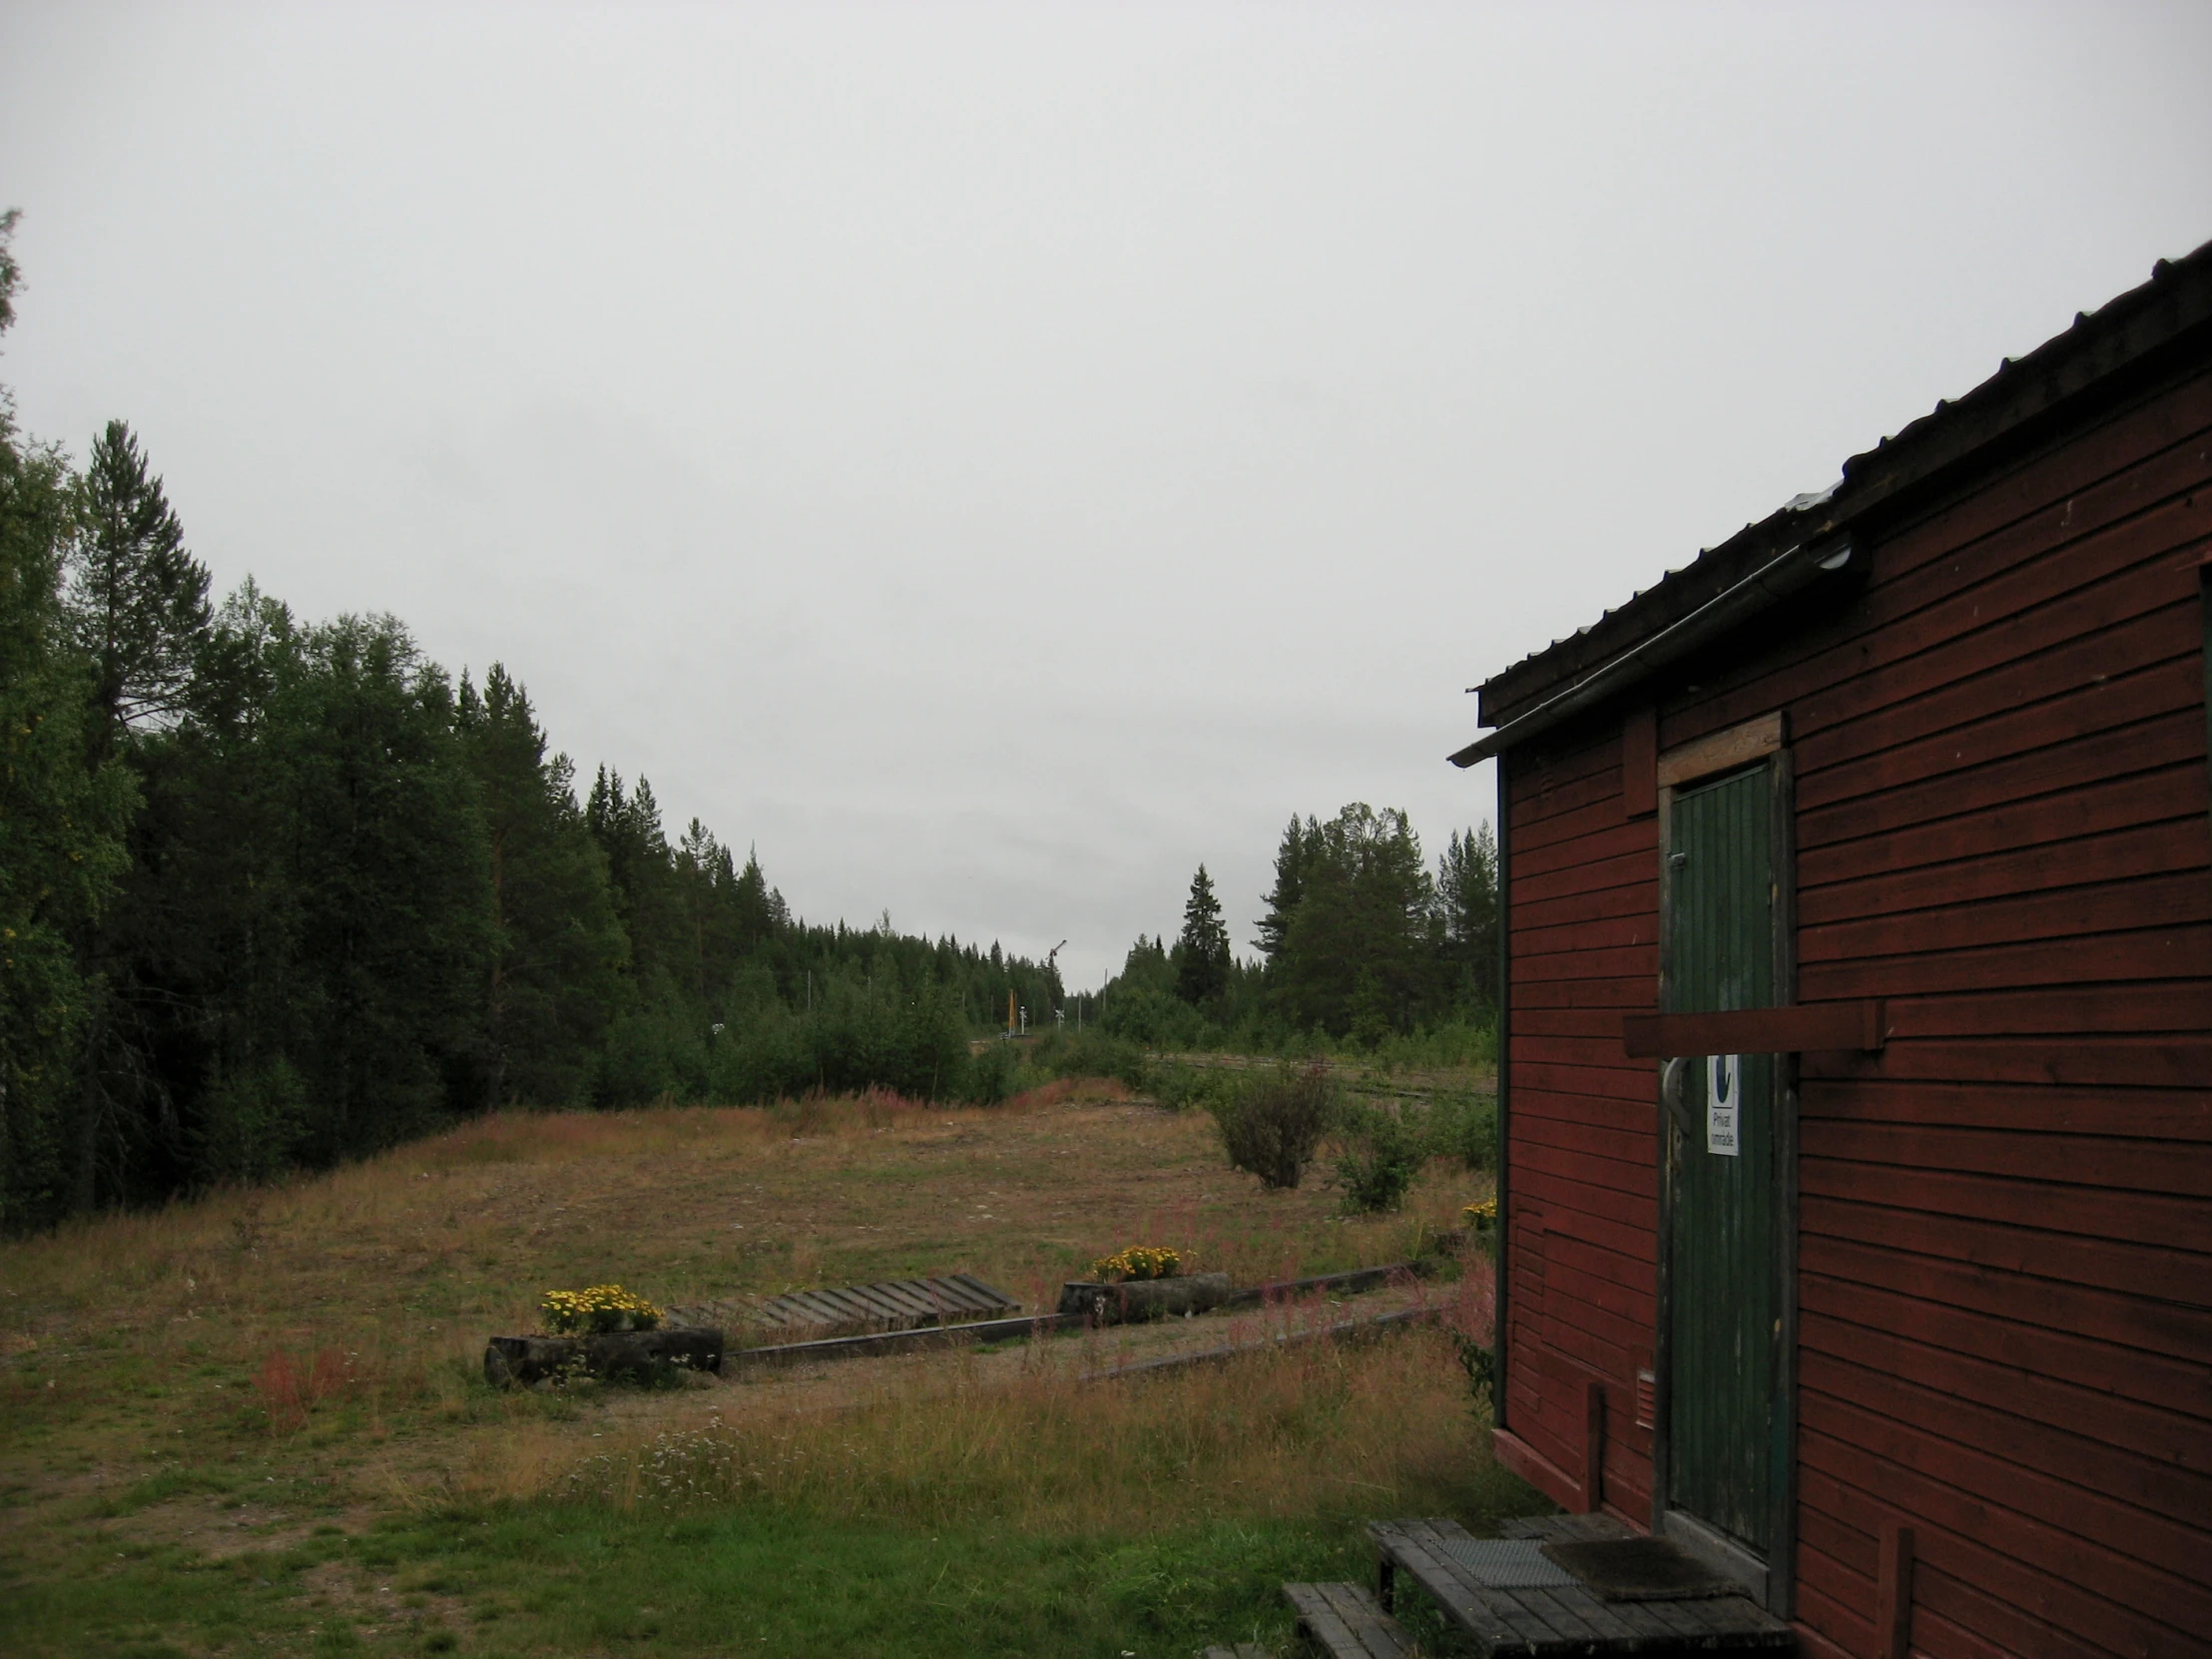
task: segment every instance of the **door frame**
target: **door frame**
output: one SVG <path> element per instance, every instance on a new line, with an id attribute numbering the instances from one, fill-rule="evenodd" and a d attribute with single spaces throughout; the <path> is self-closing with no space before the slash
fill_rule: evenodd
<path id="1" fill-rule="evenodd" d="M 1747 1585 L 1766 1609 L 1786 1618 L 1793 1612 L 1797 1469 L 1798 1244 L 1798 1067 L 1795 1053 L 1775 1054 L 1773 1155 L 1776 1241 L 1773 1293 L 1778 1325 L 1770 1357 L 1769 1551 L 1764 1561 L 1689 1514 L 1669 1509 L 1671 1475 L 1673 1121 L 1667 1101 L 1659 1097 L 1654 1131 L 1658 1180 L 1651 1532 L 1672 1538 L 1725 1574 Z M 1659 1009 L 1667 1012 L 1672 884 L 1669 857 L 1675 790 L 1756 765 L 1768 768 L 1771 788 L 1772 946 L 1778 1006 L 1797 1001 L 1794 770 L 1784 717 L 1779 712 L 1661 755 L 1658 762 Z M 1662 1091 L 1666 1061 L 1660 1060 L 1654 1083 Z"/>

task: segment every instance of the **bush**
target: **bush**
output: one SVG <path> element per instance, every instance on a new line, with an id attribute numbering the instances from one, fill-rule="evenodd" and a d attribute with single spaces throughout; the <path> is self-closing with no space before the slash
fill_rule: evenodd
<path id="1" fill-rule="evenodd" d="M 1492 1019 L 1473 1020 L 1461 1017 L 1406 1033 L 1391 1033 L 1373 1045 L 1373 1059 L 1385 1070 L 1492 1068 L 1497 1060 L 1496 1029 Z"/>
<path id="2" fill-rule="evenodd" d="M 1231 1102 L 1249 1085 L 1238 1071 L 1223 1067 L 1197 1066 L 1171 1062 L 1150 1069 L 1145 1088 L 1162 1107 L 1179 1112 L 1200 1106 L 1212 1110 L 1218 1105 Z"/>
<path id="3" fill-rule="evenodd" d="M 1030 1050 L 1030 1063 L 1040 1071 L 1056 1077 L 1104 1077 L 1117 1079 L 1134 1092 L 1146 1092 L 1150 1083 L 1150 1071 L 1144 1047 L 1136 1041 L 1092 1028 L 1078 1034 L 1057 1030 L 1046 1033 Z"/>
<path id="4" fill-rule="evenodd" d="M 965 1092 L 968 1100 L 978 1105 L 998 1105 L 1012 1095 L 1021 1057 L 1011 1042 L 991 1041 L 969 1063 Z"/>
<path id="5" fill-rule="evenodd" d="M 1298 1187 L 1321 1139 L 1338 1114 L 1335 1085 L 1325 1062 L 1316 1061 L 1302 1068 L 1282 1068 L 1207 1104 L 1215 1119 L 1232 1166 L 1256 1174 L 1266 1188 L 1286 1190 Z"/>
<path id="6" fill-rule="evenodd" d="M 978 1096 L 975 1067 L 970 1063 L 965 1025 L 950 998 L 931 982 L 907 990 L 894 985 L 879 989 L 850 974 L 827 979 L 813 1008 L 795 1012 L 772 995 L 734 998 L 723 1025 L 701 1055 L 696 1096 L 737 1104 L 764 1103 L 816 1091 L 840 1095 L 879 1087 L 919 1101 L 959 1098 L 1002 1099 L 1007 1091 L 987 1070 L 982 1085 L 999 1091 Z"/>
<path id="7" fill-rule="evenodd" d="M 1144 986 L 1119 988 L 1102 1009 L 1101 1024 L 1106 1031 L 1154 1050 L 1189 1049 L 1202 1044 L 1211 1026 L 1202 1013 L 1167 990 Z"/>
<path id="8" fill-rule="evenodd" d="M 223 1074 L 206 1096 L 195 1152 L 198 1171 L 205 1180 L 271 1181 L 293 1162 L 305 1137 L 309 1116 L 303 1079 L 281 1056 L 266 1064 Z"/>
<path id="9" fill-rule="evenodd" d="M 1496 1105 L 1494 1096 L 1463 1096 L 1438 1098 L 1427 1110 L 1424 1139 L 1428 1156 L 1457 1159 L 1471 1173 L 1492 1167 L 1496 1150 Z"/>
<path id="10" fill-rule="evenodd" d="M 1398 1210 L 1428 1157 L 1420 1134 L 1394 1110 L 1370 1104 L 1350 1121 L 1347 1150 L 1337 1163 L 1337 1178 L 1350 1209 L 1364 1214 Z"/>

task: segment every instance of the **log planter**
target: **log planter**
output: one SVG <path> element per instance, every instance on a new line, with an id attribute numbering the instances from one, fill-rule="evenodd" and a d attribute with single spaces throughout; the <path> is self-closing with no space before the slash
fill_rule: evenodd
<path id="1" fill-rule="evenodd" d="M 717 1329 L 676 1328 L 663 1330 L 567 1336 L 496 1337 L 489 1339 L 484 1358 L 485 1380 L 495 1386 L 514 1386 L 586 1376 L 606 1381 L 665 1382 L 686 1371 L 722 1372 L 725 1336 Z"/>
<path id="2" fill-rule="evenodd" d="M 1233 1293 L 1227 1272 L 1216 1272 L 1159 1279 L 1113 1283 L 1071 1282 L 1063 1285 L 1058 1313 L 1087 1316 L 1097 1325 L 1142 1322 L 1209 1311 L 1229 1301 Z"/>

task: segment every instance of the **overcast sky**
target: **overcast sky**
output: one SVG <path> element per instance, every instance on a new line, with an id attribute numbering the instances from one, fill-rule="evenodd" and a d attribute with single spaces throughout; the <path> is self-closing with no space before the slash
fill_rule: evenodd
<path id="1" fill-rule="evenodd" d="M 1042 950 L 1064 936 L 1070 984 L 1095 985 L 1139 931 L 1171 930 L 1202 859 L 1245 942 L 1285 820 L 1358 800 L 1407 810 L 1429 848 L 1490 814 L 1490 773 L 1443 762 L 1479 731 L 1465 687 L 1586 622 L 1903 425 L 2212 234 L 2212 6 L 2182 5 L 1308 6 L 108 6 L 0 3 L 0 204 L 21 208 L 22 317 L 0 361 L 24 426 L 81 454 L 111 415 L 138 429 L 220 590 L 251 576 L 305 617 L 390 610 L 452 669 L 505 662 L 577 765 L 650 777 L 673 832 L 694 815 L 763 863 L 798 911 Z"/>

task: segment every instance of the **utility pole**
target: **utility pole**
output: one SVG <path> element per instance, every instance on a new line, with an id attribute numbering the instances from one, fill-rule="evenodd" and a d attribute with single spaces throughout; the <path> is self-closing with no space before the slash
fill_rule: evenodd
<path id="1" fill-rule="evenodd" d="M 1048 952 L 1046 966 L 1045 987 L 1048 998 L 1052 997 L 1052 982 L 1055 971 L 1055 962 L 1058 951 L 1066 945 L 1068 939 L 1064 938 Z M 1051 1008 L 1057 1018 L 1059 1011 L 1056 1001 Z"/>

